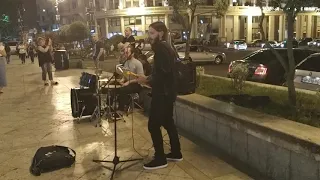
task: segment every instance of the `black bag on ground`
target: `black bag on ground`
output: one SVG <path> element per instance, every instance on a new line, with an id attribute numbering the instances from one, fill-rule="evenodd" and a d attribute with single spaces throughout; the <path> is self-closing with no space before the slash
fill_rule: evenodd
<path id="1" fill-rule="evenodd" d="M 30 169 L 31 174 L 36 175 L 34 176 L 39 176 L 44 172 L 48 172 L 60 169 L 67 167 L 71 167 L 74 164 L 76 156 L 76 152 L 70 148 L 62 146 L 50 146 L 46 147 L 42 147 L 38 149 L 32 161 L 32 163 Z"/>

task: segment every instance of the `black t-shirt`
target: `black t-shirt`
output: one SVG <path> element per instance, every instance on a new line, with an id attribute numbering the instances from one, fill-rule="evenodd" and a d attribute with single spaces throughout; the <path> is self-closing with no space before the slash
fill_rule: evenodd
<path id="1" fill-rule="evenodd" d="M 103 43 L 101 41 L 97 41 L 94 46 L 94 50 L 93 59 L 95 60 L 100 52 L 101 47 L 103 50 L 104 48 Z M 104 61 L 104 54 L 103 52 L 99 59 L 99 61 Z"/>
<path id="2" fill-rule="evenodd" d="M 132 36 L 126 37 L 125 36 L 122 42 L 123 44 L 129 42 L 130 44 L 135 42 L 135 38 L 131 35 Z"/>
<path id="3" fill-rule="evenodd" d="M 174 50 L 165 42 L 160 42 L 155 45 L 154 45 L 153 49 L 155 53 L 154 58 L 154 65 L 151 77 L 152 95 L 153 96 L 164 96 L 170 98 L 174 101 L 176 97 L 177 94 L 175 84 L 176 86 L 174 70 L 175 54 Z"/>

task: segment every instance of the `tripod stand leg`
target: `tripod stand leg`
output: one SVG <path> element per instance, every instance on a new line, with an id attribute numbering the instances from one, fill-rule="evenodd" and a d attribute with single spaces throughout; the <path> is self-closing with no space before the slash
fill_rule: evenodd
<path id="1" fill-rule="evenodd" d="M 77 119 L 77 123 L 79 124 L 81 119 L 83 115 L 84 109 L 85 111 L 86 106 L 84 106 L 81 111 L 80 115 Z"/>

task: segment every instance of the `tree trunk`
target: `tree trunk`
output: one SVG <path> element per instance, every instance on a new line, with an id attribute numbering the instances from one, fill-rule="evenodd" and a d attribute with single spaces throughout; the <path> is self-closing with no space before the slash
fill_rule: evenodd
<path id="1" fill-rule="evenodd" d="M 287 13 L 288 25 L 288 30 L 287 49 L 289 63 L 288 70 L 286 75 L 287 79 L 288 91 L 288 99 L 292 107 L 296 107 L 296 92 L 294 84 L 295 70 L 296 63 L 295 62 L 293 52 L 293 38 L 294 26 L 294 22 L 295 18 L 294 13 Z"/>
<path id="2" fill-rule="evenodd" d="M 190 56 L 190 42 L 191 44 L 190 39 L 191 33 L 191 29 L 190 27 L 187 31 L 187 36 L 186 47 L 185 56 L 185 60 L 188 60 Z"/>

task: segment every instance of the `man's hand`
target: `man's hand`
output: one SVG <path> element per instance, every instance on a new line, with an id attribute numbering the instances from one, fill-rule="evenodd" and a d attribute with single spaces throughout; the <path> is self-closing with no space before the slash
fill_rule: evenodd
<path id="1" fill-rule="evenodd" d="M 147 76 L 140 76 L 137 78 L 137 82 L 140 84 L 145 84 L 149 81 L 147 81 Z"/>
<path id="2" fill-rule="evenodd" d="M 127 86 L 131 83 L 128 81 L 124 83 L 123 82 L 122 86 Z"/>

